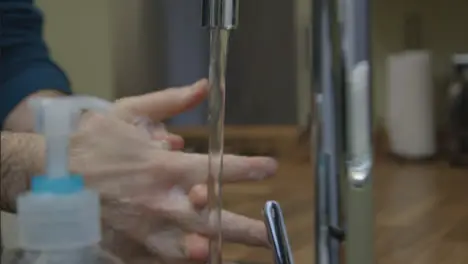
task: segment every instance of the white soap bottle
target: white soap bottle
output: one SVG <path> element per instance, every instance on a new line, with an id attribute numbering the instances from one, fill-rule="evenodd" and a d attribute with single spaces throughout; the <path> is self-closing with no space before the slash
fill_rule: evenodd
<path id="1" fill-rule="evenodd" d="M 52 98 L 42 98 L 32 99 L 31 104 L 36 114 L 36 132 L 44 134 L 47 146 L 47 162 L 45 175 L 34 177 L 31 183 L 31 190 L 18 198 L 17 207 L 19 230 L 19 249 L 5 251 L 2 257 L 1 264 L 123 264 L 122 262 L 103 250 L 99 246 L 101 239 L 100 203 L 98 194 L 85 188 L 84 181 L 81 175 L 71 175 L 68 169 L 68 147 L 70 134 L 76 125 L 78 115 L 84 110 L 109 110 L 109 103 L 96 98 L 75 96 L 76 97 Z"/>

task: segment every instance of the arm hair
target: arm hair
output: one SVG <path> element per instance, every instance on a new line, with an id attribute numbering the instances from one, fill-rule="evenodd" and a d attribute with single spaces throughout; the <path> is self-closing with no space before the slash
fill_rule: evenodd
<path id="1" fill-rule="evenodd" d="M 0 188 L 0 209 L 3 211 L 12 212 L 16 212 L 16 199 L 18 195 L 28 190 L 30 184 L 30 180 L 33 175 L 43 174 L 45 161 L 45 142 L 41 135 L 26 133 L 16 133 L 1 131 L 1 165 Z"/>

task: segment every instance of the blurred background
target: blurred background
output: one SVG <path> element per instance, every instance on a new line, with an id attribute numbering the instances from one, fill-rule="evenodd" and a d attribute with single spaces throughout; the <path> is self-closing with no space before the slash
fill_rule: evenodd
<path id="1" fill-rule="evenodd" d="M 375 146 L 379 149 L 375 180 L 377 255 L 380 263 L 467 263 L 468 255 L 468 197 L 465 192 L 468 181 L 468 169 L 451 165 L 446 155 L 455 136 L 450 131 L 451 102 L 449 92 L 458 79 L 453 60 L 454 54 L 468 54 L 467 18 L 468 0 L 372 0 L 372 49 Z M 226 208 L 258 218 L 265 199 L 277 199 L 283 204 L 297 261 L 313 263 L 313 176 L 308 160 L 309 149 L 307 132 L 311 97 L 311 48 L 311 0 L 241 0 L 239 29 L 232 33 L 228 62 L 226 106 L 226 147 L 229 152 L 272 155 L 279 158 L 281 167 L 277 177 L 264 183 L 229 186 L 225 190 Z M 70 1 L 36 0 L 46 17 L 45 36 L 54 58 L 67 71 L 75 92 L 113 99 L 191 83 L 208 75 L 208 32 L 201 27 L 200 0 L 90 0 Z M 167 121 L 169 129 L 186 137 L 188 150 L 203 151 L 206 146 L 206 105 Z M 226 256 L 232 259 L 270 263 L 270 253 L 263 250 L 227 245 Z M 400 124 L 392 119 L 395 108 L 421 112 L 419 121 L 406 120 Z M 411 137 L 427 138 L 417 151 L 394 146 L 410 146 Z M 410 90 L 402 80 L 415 77 L 409 83 L 418 85 L 416 97 L 404 92 Z M 414 73 L 395 70 L 410 65 L 420 65 L 421 69 Z M 7 238 L 12 244 L 15 236 L 13 231 Z M 412 132 L 402 132 L 410 125 Z M 1 223 L 11 225 L 9 220 Z"/>
<path id="2" fill-rule="evenodd" d="M 110 99 L 151 91 L 173 85 L 185 84 L 207 76 L 208 34 L 200 26 L 200 1 L 166 0 L 139 0 L 65 1 L 37 0 L 39 6 L 46 14 L 45 36 L 54 57 L 66 70 L 77 92 L 96 95 Z M 277 0 L 242 1 L 240 15 L 240 27 L 233 35 L 230 49 L 228 83 L 230 93 L 227 98 L 228 110 L 227 123 L 256 124 L 305 124 L 308 111 L 309 69 L 307 32 L 310 28 L 310 0 L 281 1 Z M 374 0 L 372 4 L 372 41 L 374 73 L 375 117 L 381 123 L 384 117 L 386 86 L 386 59 L 390 54 L 407 50 L 408 33 L 419 39 L 421 47 L 433 52 L 432 75 L 440 90 L 445 90 L 447 79 L 452 75 L 451 54 L 467 52 L 468 40 L 465 17 L 468 3 L 462 0 L 450 0 L 444 1 L 396 0 L 392 1 Z M 245 97 L 241 107 L 234 108 L 240 96 Z M 414 25 L 407 25 L 409 19 L 414 19 Z M 275 111 L 277 106 L 281 106 L 282 111 Z"/>

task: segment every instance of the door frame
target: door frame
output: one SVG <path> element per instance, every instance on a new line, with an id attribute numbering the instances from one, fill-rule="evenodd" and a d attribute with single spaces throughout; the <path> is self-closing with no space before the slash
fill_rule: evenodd
<path id="1" fill-rule="evenodd" d="M 296 41 L 296 89 L 297 125 L 301 127 L 307 127 L 309 120 L 309 115 L 311 111 L 311 102 L 312 98 L 311 91 L 311 56 L 312 30 L 311 26 L 312 16 L 312 0 L 294 0 L 294 20 Z"/>

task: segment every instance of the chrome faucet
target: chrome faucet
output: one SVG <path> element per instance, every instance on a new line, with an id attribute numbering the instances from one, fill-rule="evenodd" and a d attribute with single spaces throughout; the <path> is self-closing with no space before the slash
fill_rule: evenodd
<path id="1" fill-rule="evenodd" d="M 315 264 L 374 264 L 374 227 L 372 185 L 373 150 L 372 145 L 372 110 L 370 38 L 370 0 L 313 0 L 312 11 L 313 17 L 311 22 L 313 30 L 312 47 L 312 110 L 310 126 L 312 163 L 314 164 L 315 196 Z M 271 222 L 267 217 L 266 221 L 272 241 L 284 241 L 288 243 L 286 232 L 278 232 L 277 228 L 284 228 L 284 224 L 273 227 L 267 224 Z M 276 256 L 291 256 L 290 246 L 279 247 L 274 245 L 274 251 Z M 276 260 L 277 264 L 287 263 L 288 259 Z M 277 210 L 276 217 L 283 219 L 278 214 L 282 211 Z"/>
<path id="2" fill-rule="evenodd" d="M 202 0 L 202 22 L 203 26 L 210 29 L 214 29 L 231 30 L 237 28 L 238 22 L 239 3 L 238 0 Z"/>
<path id="3" fill-rule="evenodd" d="M 311 150 L 314 154 L 316 194 L 316 264 L 374 264 L 374 244 L 372 180 L 373 153 L 372 146 L 372 110 L 370 38 L 370 0 L 313 0 L 313 61 L 312 82 L 313 104 L 312 139 L 315 143 Z"/>
<path id="4" fill-rule="evenodd" d="M 315 220 L 316 226 L 314 235 L 316 247 L 314 264 L 374 264 L 374 250 L 372 182 L 373 153 L 372 148 L 372 110 L 370 38 L 370 0 L 313 0 L 313 17 L 311 22 L 313 27 L 312 85 L 311 144 L 312 163 L 314 164 L 315 196 Z M 211 33 L 210 78 L 210 118 L 217 122 L 210 122 L 210 135 L 217 135 L 214 141 L 210 136 L 210 146 L 218 144 L 222 156 L 224 113 L 224 80 L 229 32 L 238 25 L 238 0 L 203 0 L 203 24 L 209 28 Z M 294 262 L 280 206 L 276 201 L 268 201 L 264 209 L 264 215 L 274 253 L 275 264 L 290 264 Z M 221 205 L 219 177 L 212 176 L 214 184 L 209 195 L 211 203 L 210 208 L 220 211 Z M 212 250 L 211 264 L 222 263 L 212 257 L 220 251 Z M 220 238 L 215 242 L 220 246 Z"/>

